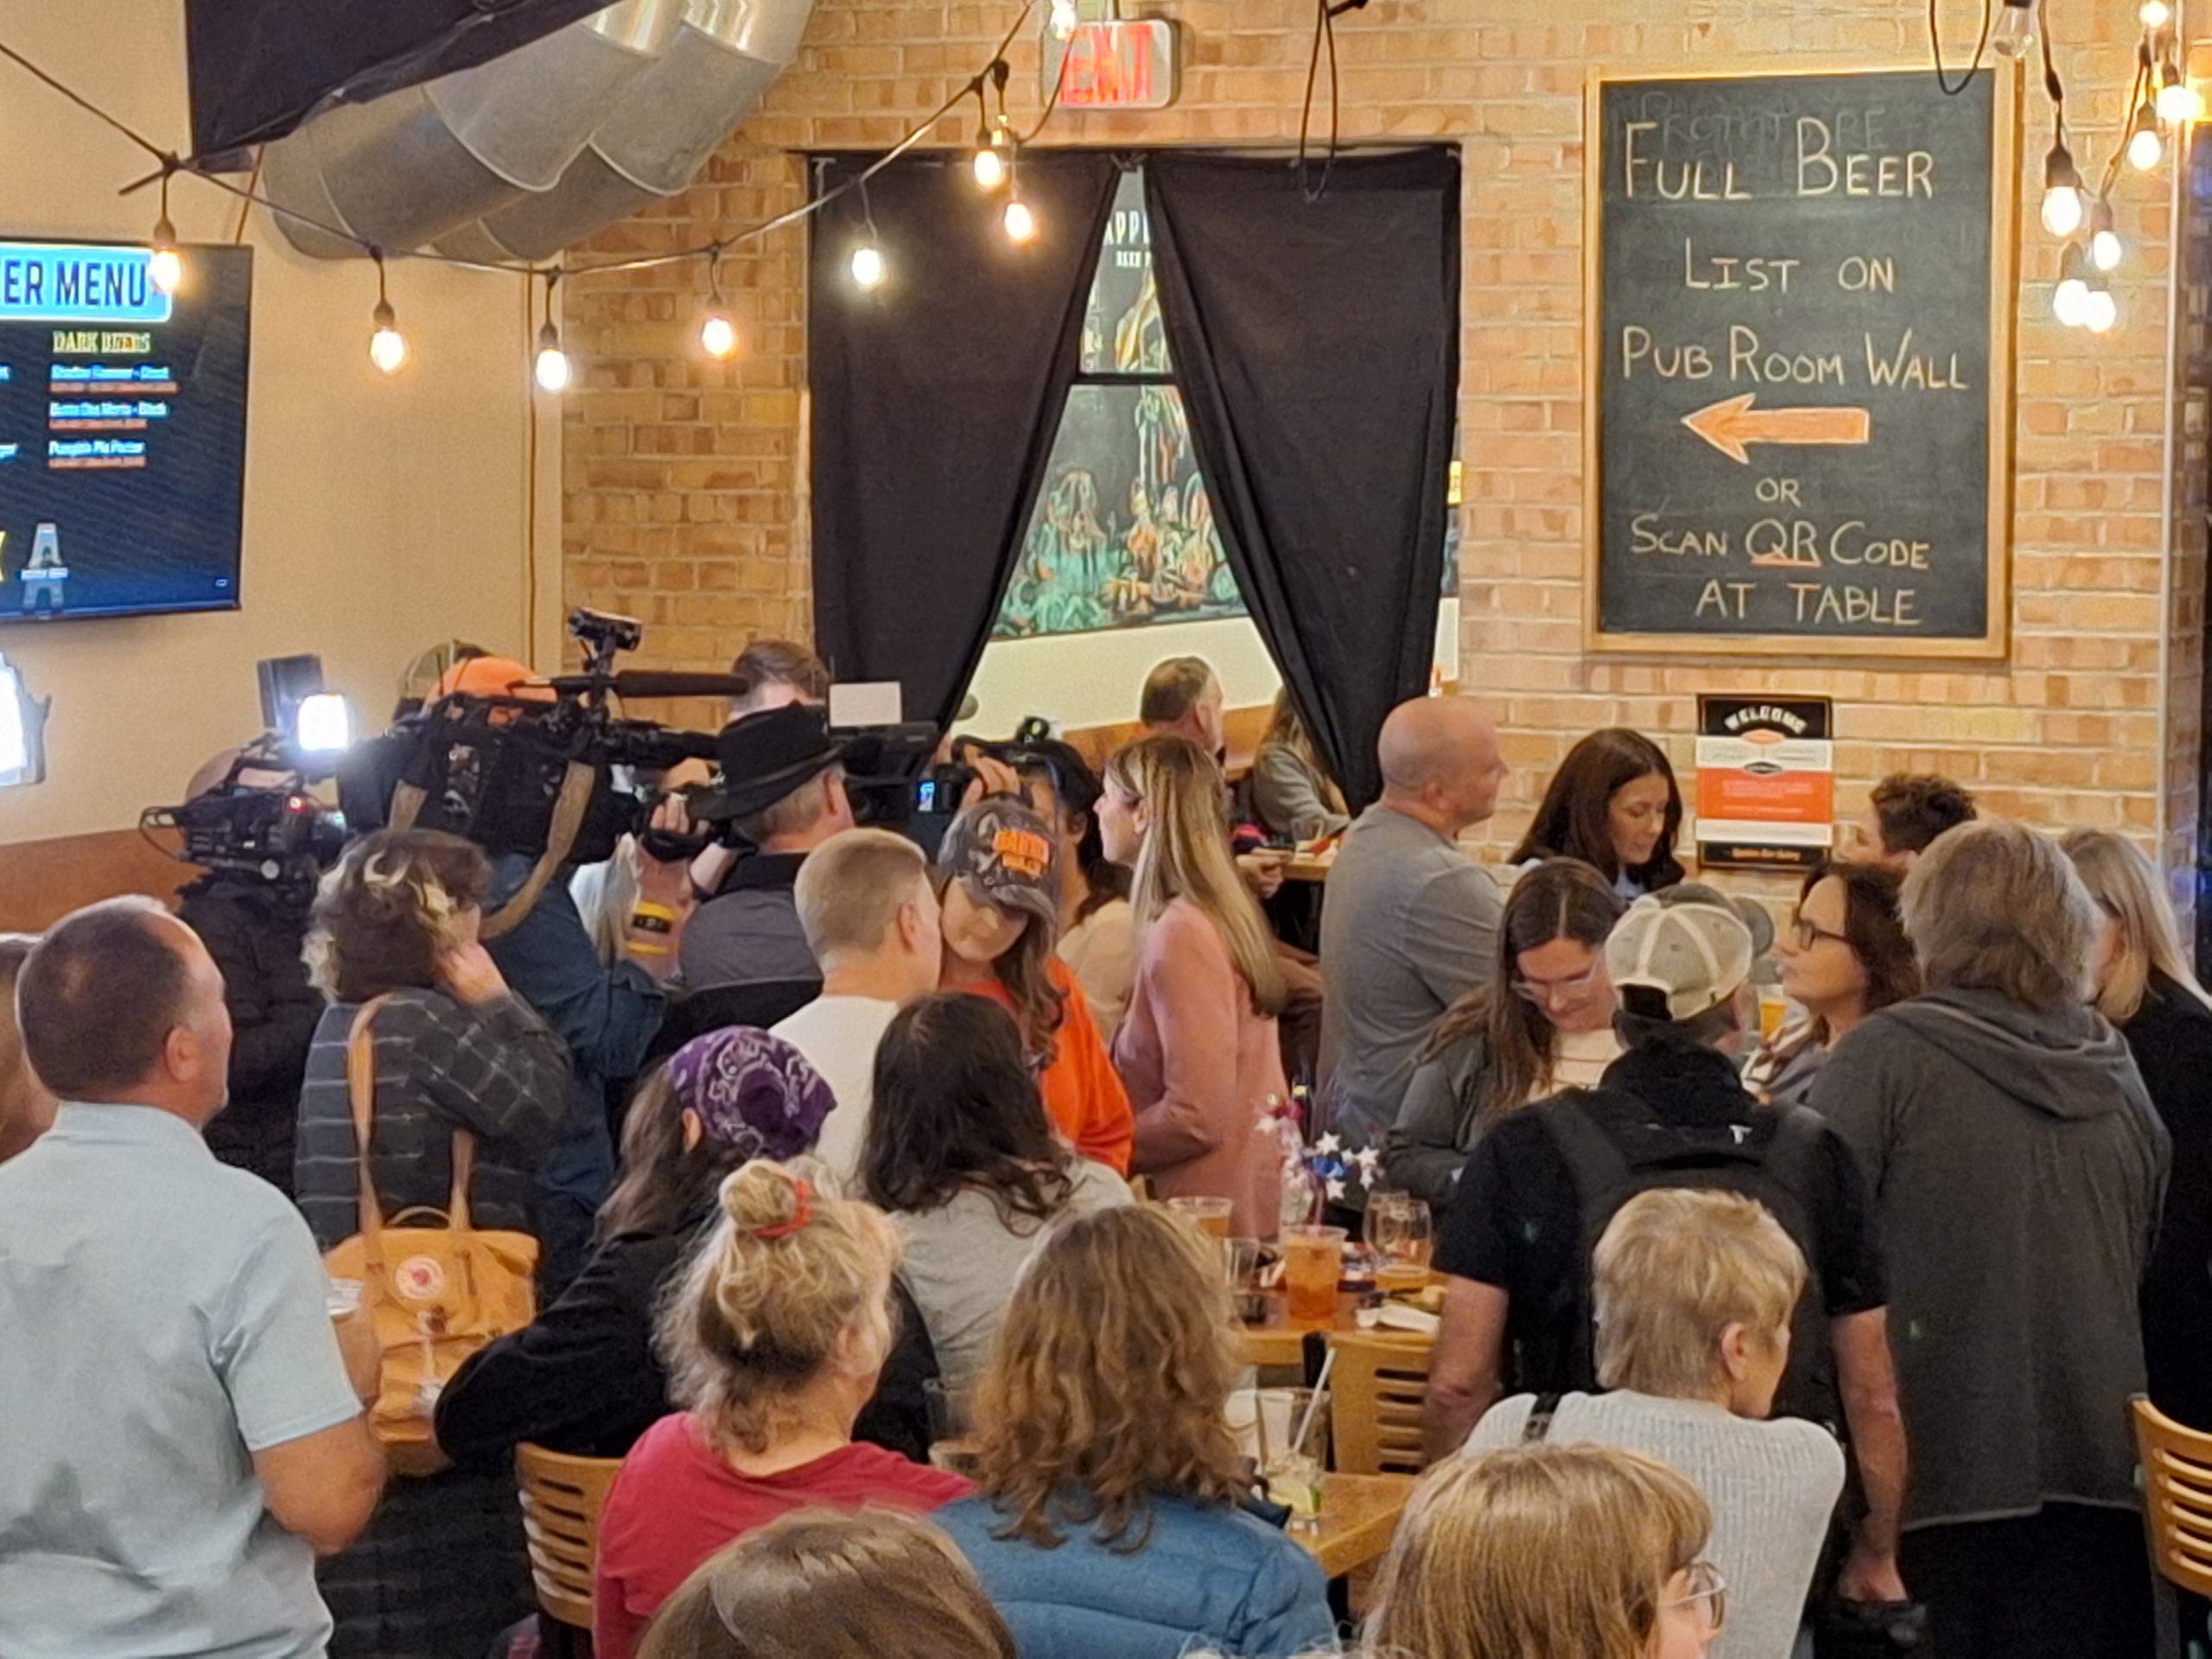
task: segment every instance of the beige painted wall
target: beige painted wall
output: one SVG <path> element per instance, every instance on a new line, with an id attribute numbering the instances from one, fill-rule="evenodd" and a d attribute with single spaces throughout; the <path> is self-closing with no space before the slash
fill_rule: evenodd
<path id="1" fill-rule="evenodd" d="M 528 325 L 518 279 L 396 264 L 391 292 L 415 359 L 397 382 L 385 381 L 365 356 L 374 279 L 365 261 L 331 264 L 302 258 L 257 210 L 245 230 L 256 257 L 242 612 L 0 628 L 0 650 L 54 706 L 48 732 L 49 780 L 35 788 L 0 791 L 0 843 L 126 827 L 146 804 L 174 800 L 192 772 L 215 750 L 252 735 L 260 723 L 253 664 L 261 657 L 313 651 L 370 723 L 388 715 L 399 670 L 420 646 L 457 634 L 510 652 L 525 643 Z M 157 212 L 152 192 L 119 200 L 117 188 L 146 171 L 144 158 L 121 137 L 0 62 L 0 236 L 145 237 Z M 163 144 L 189 149 L 181 5 L 168 0 L 7 0 L 0 22 L 8 41 Z M 177 181 L 172 213 L 186 241 L 228 240 L 238 222 L 236 203 L 203 183 Z M 543 602 L 557 605 L 557 576 Z"/>

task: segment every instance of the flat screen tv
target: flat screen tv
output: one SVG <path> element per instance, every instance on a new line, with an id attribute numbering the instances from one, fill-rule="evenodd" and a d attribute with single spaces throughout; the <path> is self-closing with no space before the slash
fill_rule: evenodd
<path id="1" fill-rule="evenodd" d="M 176 293 L 165 296 L 151 281 L 151 252 L 142 247 L 50 242 L 0 242 L 0 623 L 237 608 L 239 589 L 252 250 L 238 246 L 185 249 L 185 279 Z"/>

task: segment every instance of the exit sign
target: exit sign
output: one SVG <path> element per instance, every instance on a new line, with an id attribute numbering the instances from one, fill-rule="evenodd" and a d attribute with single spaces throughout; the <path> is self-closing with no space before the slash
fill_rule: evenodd
<path id="1" fill-rule="evenodd" d="M 1116 20 L 1078 23 L 1065 41 L 1055 41 L 1047 31 L 1043 63 L 1043 94 L 1049 101 L 1058 76 L 1059 106 L 1069 109 L 1148 110 L 1166 107 L 1179 95 L 1179 33 L 1173 22 L 1161 19 Z"/>

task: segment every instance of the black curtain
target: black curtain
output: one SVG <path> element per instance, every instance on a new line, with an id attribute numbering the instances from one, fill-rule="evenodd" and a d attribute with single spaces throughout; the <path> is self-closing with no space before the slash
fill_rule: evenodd
<path id="1" fill-rule="evenodd" d="M 980 194 L 963 156 L 910 156 L 830 204 L 812 219 L 809 292 L 814 494 L 812 562 L 817 646 L 839 680 L 900 680 L 908 718 L 948 724 L 980 658 L 1020 548 L 1077 364 L 1079 333 L 1120 167 L 1112 154 L 1092 149 L 1027 152 L 1020 164 L 1019 188 L 1039 224 L 1034 240 L 1017 247 L 1001 228 L 1001 199 Z M 880 289 L 862 293 L 851 282 L 850 256 L 872 226 L 887 274 Z M 866 165 L 865 157 L 823 158 L 817 189 L 828 190 Z"/>
<path id="2" fill-rule="evenodd" d="M 1458 399 L 1460 164 L 1456 149 L 1429 147 L 1389 155 L 1338 156 L 1316 200 L 1285 162 L 1159 151 L 1145 157 L 1147 198 L 1165 326 L 1195 446 L 1235 577 L 1319 750 L 1357 810 L 1381 791 L 1375 743 L 1388 710 L 1427 688 L 1442 580 L 1448 474 Z"/>
<path id="3" fill-rule="evenodd" d="M 275 141 L 296 127 L 327 97 L 339 92 L 357 104 L 497 58 L 602 8 L 607 0 L 186 0 L 185 20 L 194 152 L 211 160 L 239 147 Z"/>

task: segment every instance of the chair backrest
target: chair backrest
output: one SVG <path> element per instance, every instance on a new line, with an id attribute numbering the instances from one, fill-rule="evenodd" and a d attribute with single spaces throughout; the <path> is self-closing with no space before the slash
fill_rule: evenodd
<path id="1" fill-rule="evenodd" d="M 516 1467 L 531 1572 L 540 1606 L 549 1618 L 588 1631 L 593 1623 L 596 1541 L 601 1510 L 621 1465 L 620 1459 L 569 1457 L 526 1442 L 517 1448 Z"/>
<path id="2" fill-rule="evenodd" d="M 1330 1381 L 1330 1414 L 1336 1471 L 1356 1474 L 1418 1473 L 1427 1466 L 1422 1447 L 1421 1420 L 1433 1349 L 1433 1338 L 1409 1333 L 1338 1332 L 1328 1338 L 1335 1357 Z"/>
<path id="3" fill-rule="evenodd" d="M 2212 1435 L 2189 1428 L 2166 1416 L 2139 1395 L 2132 1402 L 2137 1441 L 2143 1471 L 2146 1522 L 2153 1559 L 2160 1573 L 2176 1586 L 2200 1596 L 2212 1597 Z"/>

